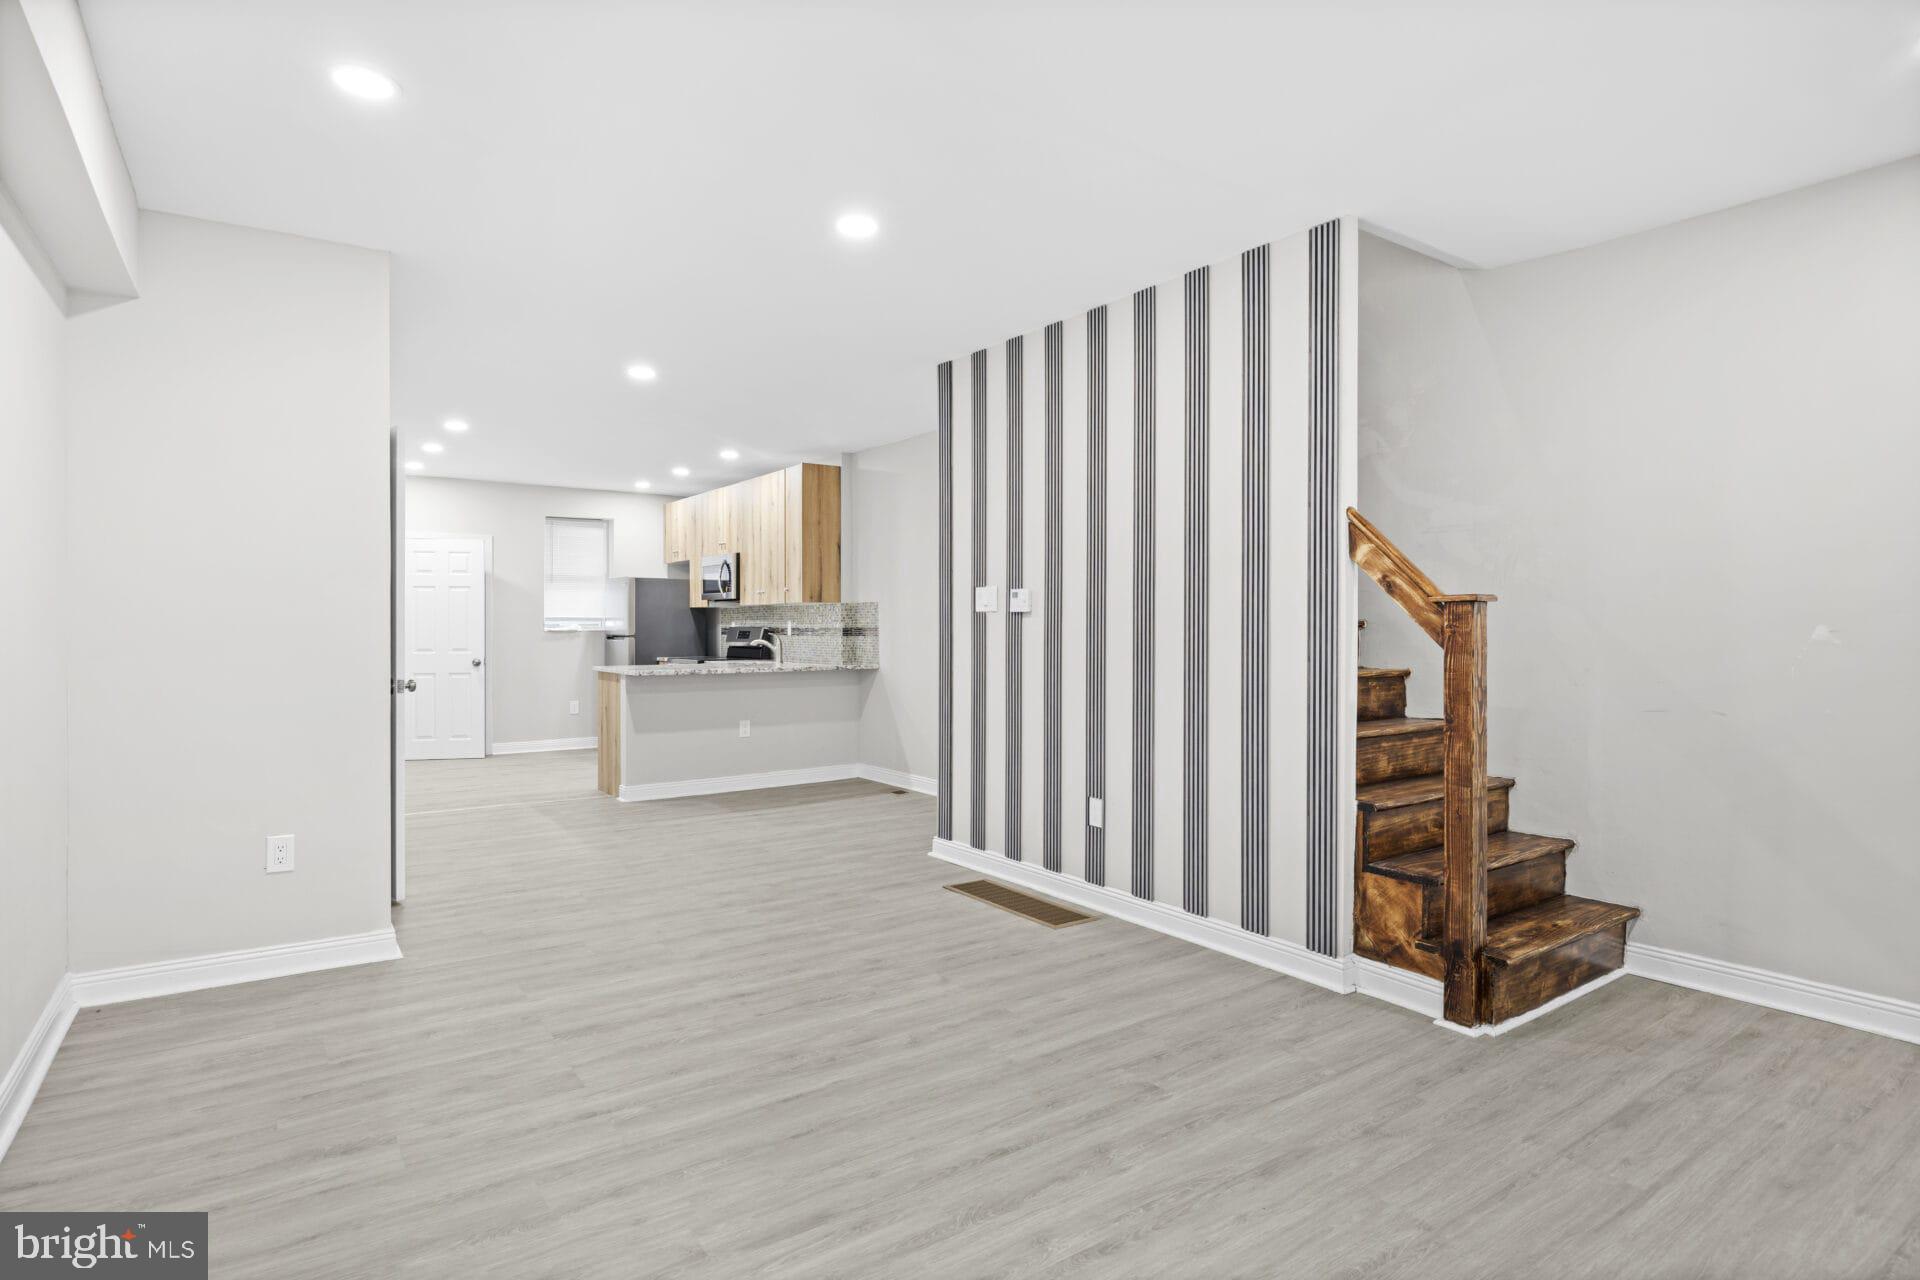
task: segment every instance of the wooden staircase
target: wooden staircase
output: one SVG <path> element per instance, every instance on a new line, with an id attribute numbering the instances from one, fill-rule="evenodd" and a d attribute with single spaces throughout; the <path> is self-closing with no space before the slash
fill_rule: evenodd
<path id="1" fill-rule="evenodd" d="M 1442 646 L 1445 657 L 1445 719 L 1406 717 L 1408 669 L 1361 669 L 1356 764 L 1358 822 L 1354 934 L 1358 954 L 1443 981 L 1446 1019 L 1467 1027 L 1496 1024 L 1528 1012 L 1622 966 L 1628 926 L 1638 909 L 1565 894 L 1566 862 L 1575 845 L 1570 840 L 1509 830 L 1510 778 L 1487 776 L 1485 757 L 1485 622 L 1490 596 L 1446 596 L 1357 512 L 1349 512 L 1354 560 Z"/>

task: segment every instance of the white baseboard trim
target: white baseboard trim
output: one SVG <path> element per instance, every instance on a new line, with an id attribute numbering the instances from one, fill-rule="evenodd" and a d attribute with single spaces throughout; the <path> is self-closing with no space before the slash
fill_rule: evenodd
<path id="1" fill-rule="evenodd" d="M 930 796 L 937 795 L 937 781 L 933 778 L 869 764 L 859 764 L 855 766 L 858 777 L 884 785 L 895 787 Z"/>
<path id="2" fill-rule="evenodd" d="M 36 1022 L 0 1082 L 0 1160 L 4 1157 L 20 1127 L 78 1009 L 72 997 L 70 976 L 62 973 Z"/>
<path id="3" fill-rule="evenodd" d="M 1443 1011 L 1443 985 L 1439 980 L 1357 955 L 1348 957 L 1355 990 L 1432 1019 L 1440 1019 Z"/>
<path id="4" fill-rule="evenodd" d="M 1210 918 L 1196 916 L 1169 905 L 1138 898 L 1127 892 L 1087 882 L 946 840 L 935 839 L 930 856 L 1050 898 L 1142 926 L 1338 992 L 1353 990 L 1346 960 L 1324 956 L 1293 942 L 1261 936 Z"/>
<path id="5" fill-rule="evenodd" d="M 1678 951 L 1629 942 L 1625 971 L 1642 977 L 1816 1019 L 1912 1043 L 1920 1043 L 1920 1004 Z"/>
<path id="6" fill-rule="evenodd" d="M 506 742 L 495 742 L 491 748 L 491 755 L 504 755 L 589 749 L 597 748 L 598 740 L 595 736 Z"/>
<path id="7" fill-rule="evenodd" d="M 72 997 L 77 1007 L 90 1007 L 336 968 L 401 959 L 402 954 L 392 927 L 360 934 L 71 974 Z"/>
<path id="8" fill-rule="evenodd" d="M 803 785 L 846 780 L 859 776 L 855 764 L 835 764 L 794 769 L 676 781 L 621 785 L 618 798 L 624 802 L 644 801 Z"/>

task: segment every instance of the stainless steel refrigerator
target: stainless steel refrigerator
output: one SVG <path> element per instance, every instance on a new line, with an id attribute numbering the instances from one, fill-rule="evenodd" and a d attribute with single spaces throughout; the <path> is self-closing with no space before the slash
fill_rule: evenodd
<path id="1" fill-rule="evenodd" d="M 606 633 L 604 666 L 653 665 L 660 656 L 699 655 L 706 651 L 704 628 L 700 626 L 688 601 L 688 585 L 684 579 L 627 578 L 615 581 L 625 585 L 626 618 L 623 629 Z"/>

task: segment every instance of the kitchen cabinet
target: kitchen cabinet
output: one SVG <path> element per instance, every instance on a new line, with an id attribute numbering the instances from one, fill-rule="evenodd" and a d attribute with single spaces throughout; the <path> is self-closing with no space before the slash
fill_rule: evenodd
<path id="1" fill-rule="evenodd" d="M 697 514 L 693 499 L 679 499 L 666 505 L 663 544 L 663 558 L 666 563 L 689 562 L 698 543 Z"/>
<path id="2" fill-rule="evenodd" d="M 699 570 L 702 557 L 733 552 L 740 556 L 740 604 L 831 602 L 840 599 L 840 468 L 821 464 L 796 465 L 668 504 L 664 516 L 665 559 L 670 563 L 689 562 L 691 605 L 704 607 L 699 595 Z"/>
<path id="3" fill-rule="evenodd" d="M 740 551 L 738 522 L 739 484 L 706 492 L 698 496 L 700 538 L 700 556 L 717 555 Z"/>
<path id="4" fill-rule="evenodd" d="M 740 495 L 735 507 L 741 534 L 741 604 L 779 603 L 787 598 L 786 507 L 788 484 L 786 471 L 769 473 L 735 486 Z"/>

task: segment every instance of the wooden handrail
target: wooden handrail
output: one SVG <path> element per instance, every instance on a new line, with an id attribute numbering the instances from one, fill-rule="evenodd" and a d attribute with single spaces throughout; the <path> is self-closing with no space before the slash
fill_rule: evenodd
<path id="1" fill-rule="evenodd" d="M 1446 594 L 1398 548 L 1358 512 L 1349 507 L 1350 551 L 1354 562 L 1442 648 L 1444 712 L 1443 755 L 1443 909 L 1444 1017 L 1469 1028 L 1485 1021 L 1483 974 L 1487 927 L 1487 842 L 1488 808 L 1486 723 L 1487 607 L 1495 596 Z"/>
<path id="2" fill-rule="evenodd" d="M 1440 611 L 1434 601 L 1443 594 L 1439 587 L 1381 532 L 1355 510 L 1347 509 L 1350 531 L 1350 554 L 1354 562 L 1437 643 L 1443 642 Z"/>

